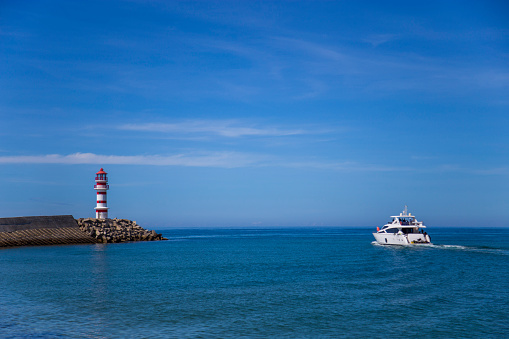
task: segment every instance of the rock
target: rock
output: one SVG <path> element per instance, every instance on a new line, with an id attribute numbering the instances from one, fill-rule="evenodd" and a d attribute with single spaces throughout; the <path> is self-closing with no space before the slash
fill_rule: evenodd
<path id="1" fill-rule="evenodd" d="M 114 243 L 130 241 L 144 241 L 167 240 L 155 231 L 147 230 L 136 224 L 136 221 L 131 221 L 127 219 L 107 219 L 85 218 L 75 219 L 82 231 L 95 238 L 100 242 L 107 243 Z"/>

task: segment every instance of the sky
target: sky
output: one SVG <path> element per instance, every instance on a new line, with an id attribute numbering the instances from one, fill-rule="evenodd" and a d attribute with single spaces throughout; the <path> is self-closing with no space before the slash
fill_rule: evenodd
<path id="1" fill-rule="evenodd" d="M 192 227 L 381 226 L 405 207 L 428 226 L 509 226 L 509 4 L 504 1 L 29 1 L 2 1 L 0 10 L 0 217 L 71 214 L 75 217 L 95 217 L 96 195 L 93 189 L 95 174 L 102 167 L 109 175 L 108 205 L 110 218 L 129 218 L 148 228 Z"/>

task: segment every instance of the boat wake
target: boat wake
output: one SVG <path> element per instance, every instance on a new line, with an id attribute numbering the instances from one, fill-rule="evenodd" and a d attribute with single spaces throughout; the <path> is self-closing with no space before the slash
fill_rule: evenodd
<path id="1" fill-rule="evenodd" d="M 431 244 L 430 247 L 440 249 L 460 250 L 467 250 L 473 248 L 471 247 L 459 245 L 443 245 Z"/>
<path id="2" fill-rule="evenodd" d="M 373 241 L 371 244 L 375 246 L 393 248 L 426 248 L 443 250 L 464 251 L 481 253 L 492 254 L 505 255 L 509 255 L 509 249 L 499 248 L 484 246 L 470 246 L 456 245 L 434 244 L 424 244 L 400 245 L 390 245 L 380 244 L 376 241 Z"/>
<path id="3" fill-rule="evenodd" d="M 428 247 L 439 249 L 465 251 L 483 253 L 497 254 L 502 255 L 509 255 L 509 249 L 498 248 L 485 246 L 473 246 L 451 245 L 447 245 L 433 244 Z"/>

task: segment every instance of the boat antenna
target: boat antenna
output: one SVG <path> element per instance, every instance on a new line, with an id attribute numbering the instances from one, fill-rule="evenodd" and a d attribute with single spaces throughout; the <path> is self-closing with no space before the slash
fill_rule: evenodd
<path id="1" fill-rule="evenodd" d="M 404 214 L 404 215 L 408 215 L 407 209 L 407 205 L 405 205 Z"/>

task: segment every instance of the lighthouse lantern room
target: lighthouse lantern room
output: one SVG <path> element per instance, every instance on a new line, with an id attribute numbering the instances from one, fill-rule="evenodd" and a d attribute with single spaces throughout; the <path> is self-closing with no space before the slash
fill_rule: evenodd
<path id="1" fill-rule="evenodd" d="M 97 205 L 95 209 L 96 213 L 96 218 L 101 219 L 107 219 L 108 217 L 107 197 L 106 192 L 109 188 L 107 174 L 102 167 L 99 172 L 96 173 L 96 175 L 94 188 L 97 192 Z"/>

